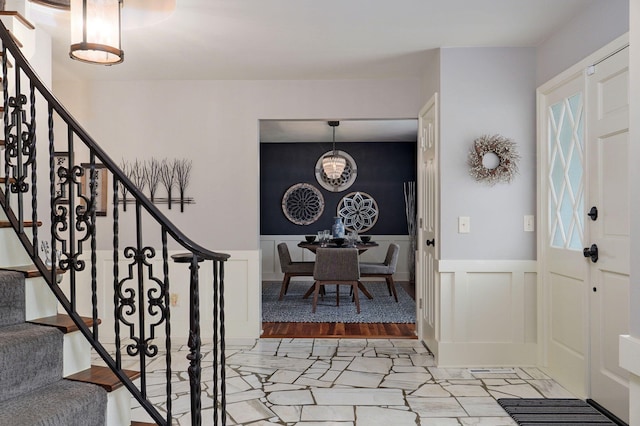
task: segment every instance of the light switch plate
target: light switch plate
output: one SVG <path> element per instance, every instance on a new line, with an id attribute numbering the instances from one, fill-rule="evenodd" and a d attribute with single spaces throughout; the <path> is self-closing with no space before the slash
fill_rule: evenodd
<path id="1" fill-rule="evenodd" d="M 464 217 L 462 216 L 458 218 L 458 232 L 461 233 L 470 233 L 470 217 Z"/>
<path id="2" fill-rule="evenodd" d="M 535 228 L 535 216 L 533 215 L 525 215 L 524 218 L 524 231 L 527 232 L 534 232 Z"/>

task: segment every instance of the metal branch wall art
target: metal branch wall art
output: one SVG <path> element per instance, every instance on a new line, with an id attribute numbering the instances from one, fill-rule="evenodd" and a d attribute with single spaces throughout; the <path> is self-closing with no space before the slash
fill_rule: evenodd
<path id="1" fill-rule="evenodd" d="M 167 203 L 169 210 L 174 202 L 180 202 L 180 211 L 184 213 L 184 204 L 194 204 L 194 199 L 190 197 L 186 197 L 186 190 L 190 183 L 192 165 L 192 161 L 187 159 L 161 160 L 152 158 L 146 161 L 141 161 L 137 159 L 130 163 L 123 160 L 120 167 L 136 186 L 139 190 L 144 192 L 146 187 L 151 202 L 158 204 L 163 203 Z M 126 212 L 126 204 L 135 201 L 127 199 L 128 190 L 121 184 L 120 189 L 121 202 Z M 166 192 L 167 197 L 158 197 L 158 190 L 162 187 Z M 174 199 L 171 192 L 175 186 L 178 189 L 179 197 Z"/>

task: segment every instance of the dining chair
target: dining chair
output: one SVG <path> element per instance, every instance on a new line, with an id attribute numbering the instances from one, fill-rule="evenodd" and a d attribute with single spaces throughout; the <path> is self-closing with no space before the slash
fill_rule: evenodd
<path id="1" fill-rule="evenodd" d="M 291 278 L 297 276 L 314 276 L 314 268 L 315 262 L 300 261 L 292 261 L 288 247 L 286 243 L 279 243 L 277 247 L 280 263 L 281 270 L 284 274 L 284 276 L 279 295 L 279 300 L 282 300 L 285 294 L 287 293 Z"/>
<path id="2" fill-rule="evenodd" d="M 399 255 L 399 245 L 394 243 L 389 244 L 386 256 L 383 262 L 362 262 L 359 264 L 360 274 L 361 277 L 380 277 L 385 278 L 390 296 L 393 295 L 396 302 L 398 302 L 398 298 L 393 276 L 395 272 Z"/>
<path id="3" fill-rule="evenodd" d="M 336 306 L 339 306 L 339 285 L 350 285 L 352 290 L 357 312 L 360 313 L 360 307 L 358 291 L 358 286 L 361 286 L 358 262 L 358 250 L 354 248 L 319 248 L 316 252 L 315 266 L 313 276 L 315 281 L 314 295 L 312 308 L 312 312 L 316 313 L 317 300 L 323 286 L 331 284 L 336 284 Z"/>

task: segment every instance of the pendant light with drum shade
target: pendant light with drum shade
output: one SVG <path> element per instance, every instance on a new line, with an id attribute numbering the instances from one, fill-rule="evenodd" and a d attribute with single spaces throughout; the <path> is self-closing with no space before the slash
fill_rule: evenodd
<path id="1" fill-rule="evenodd" d="M 124 55 L 121 46 L 121 14 L 122 0 L 71 0 L 70 4 L 71 14 L 71 43 L 69 55 L 73 59 L 88 63 L 110 65 L 121 63 Z"/>
<path id="2" fill-rule="evenodd" d="M 338 179 L 342 174 L 346 166 L 346 158 L 338 154 L 338 152 L 335 147 L 335 128 L 341 123 L 338 121 L 329 121 L 328 125 L 332 127 L 333 131 L 333 146 L 332 153 L 323 157 L 322 162 L 322 166 L 323 170 L 329 179 Z"/>

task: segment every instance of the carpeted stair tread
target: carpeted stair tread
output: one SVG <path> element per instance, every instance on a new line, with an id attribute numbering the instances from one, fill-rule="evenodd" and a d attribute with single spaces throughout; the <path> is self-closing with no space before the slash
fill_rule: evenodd
<path id="1" fill-rule="evenodd" d="M 61 379 L 63 366 L 62 357 L 63 334 L 54 328 L 24 323 L 0 328 L 0 401 L 7 400 L 40 387 L 45 386 Z"/>
<path id="2" fill-rule="evenodd" d="M 2 272 L 0 275 L 0 327 L 23 323 L 25 320 L 25 289 L 24 278 L 22 274 L 15 272 Z"/>
<path id="3" fill-rule="evenodd" d="M 36 389 L 12 399 L 0 402 L 0 425 L 23 426 L 103 426 L 105 422 L 107 399 L 106 391 L 97 386 L 89 384 L 64 380 L 60 380 L 44 387 Z"/>

